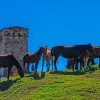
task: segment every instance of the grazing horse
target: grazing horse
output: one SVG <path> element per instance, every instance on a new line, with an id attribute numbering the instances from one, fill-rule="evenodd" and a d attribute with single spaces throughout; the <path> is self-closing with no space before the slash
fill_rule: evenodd
<path id="1" fill-rule="evenodd" d="M 46 61 L 47 71 L 47 73 L 50 69 L 50 60 L 52 63 L 52 72 L 53 70 L 53 56 L 51 56 L 51 51 L 46 45 L 45 47 L 45 51 L 42 56 L 42 73 L 43 71 L 44 65 L 44 61 Z"/>
<path id="2" fill-rule="evenodd" d="M 72 58 L 76 59 L 80 57 L 81 58 L 83 59 L 86 54 L 91 55 L 93 55 L 93 51 L 94 52 L 92 47 L 91 44 L 85 44 L 87 45 L 82 45 L 68 46 L 61 46 L 63 45 L 53 47 L 51 50 L 52 57 L 53 55 L 55 57 L 54 62 L 54 66 L 56 71 L 57 71 L 56 62 L 59 56 L 61 56 L 65 58 Z"/>
<path id="3" fill-rule="evenodd" d="M 9 80 L 9 78 L 10 72 L 13 66 L 16 66 L 18 71 L 18 73 L 20 77 L 24 77 L 24 72 L 23 74 L 22 68 L 16 58 L 11 54 L 3 54 L 5 55 L 0 55 L 0 69 L 2 67 L 3 68 L 7 68 L 8 66 L 8 71 L 7 80 Z"/>
<path id="4" fill-rule="evenodd" d="M 27 62 L 27 67 L 28 73 L 30 73 L 29 68 L 30 63 L 35 63 L 35 71 L 33 72 L 37 73 L 37 67 L 41 56 L 45 49 L 44 47 L 40 47 L 38 51 L 32 54 L 25 54 L 23 58 L 23 66 L 25 69 L 25 65 Z"/>

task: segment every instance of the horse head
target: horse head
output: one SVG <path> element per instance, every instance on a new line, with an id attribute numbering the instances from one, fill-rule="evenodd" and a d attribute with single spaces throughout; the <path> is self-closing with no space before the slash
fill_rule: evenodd
<path id="1" fill-rule="evenodd" d="M 87 54 L 91 56 L 92 55 L 93 57 L 94 53 L 94 50 L 91 44 L 88 44 L 87 47 Z"/>
<path id="2" fill-rule="evenodd" d="M 16 66 L 16 67 L 18 71 L 18 73 L 20 77 L 24 77 L 24 73 L 20 64 L 16 58 L 12 55 L 11 54 L 11 58 L 13 62 L 13 65 Z"/>
<path id="3" fill-rule="evenodd" d="M 42 52 L 40 53 L 44 53 L 42 54 L 46 55 L 46 52 L 48 48 L 47 46 L 41 46 L 39 50 Z"/>
<path id="4" fill-rule="evenodd" d="M 24 73 L 21 66 L 18 68 L 18 73 L 21 78 L 24 77 Z"/>

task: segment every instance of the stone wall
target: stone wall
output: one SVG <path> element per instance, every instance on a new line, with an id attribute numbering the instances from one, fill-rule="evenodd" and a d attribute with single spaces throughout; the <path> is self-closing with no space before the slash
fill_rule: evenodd
<path id="1" fill-rule="evenodd" d="M 0 47 L 2 47 L 2 49 L 0 49 L 0 54 L 3 54 L 12 53 L 15 57 L 20 63 L 22 66 L 22 59 L 24 55 L 28 52 L 28 42 L 27 44 L 28 40 L 27 42 L 28 33 L 28 29 L 20 27 L 16 26 L 18 27 L 13 27 L 2 29 L 0 32 Z"/>

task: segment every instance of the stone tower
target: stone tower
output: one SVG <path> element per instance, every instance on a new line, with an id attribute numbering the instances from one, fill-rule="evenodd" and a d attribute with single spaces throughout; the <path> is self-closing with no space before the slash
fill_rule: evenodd
<path id="1" fill-rule="evenodd" d="M 28 33 L 28 29 L 22 27 L 16 26 L 14 27 L 5 28 L 1 30 L 0 31 L 0 48 L 1 46 L 0 50 L 0 54 L 3 54 L 12 53 L 15 57 L 20 63 L 21 65 L 22 63 L 22 61 L 23 55 L 27 53 L 28 51 L 28 39 L 27 41 Z"/>

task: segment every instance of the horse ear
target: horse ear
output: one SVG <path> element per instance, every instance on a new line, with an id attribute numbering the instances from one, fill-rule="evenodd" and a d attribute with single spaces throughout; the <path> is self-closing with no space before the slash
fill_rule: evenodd
<path id="1" fill-rule="evenodd" d="M 48 46 L 48 45 L 45 46 L 47 50 Z"/>
<path id="2" fill-rule="evenodd" d="M 44 46 L 46 47 L 47 50 L 48 48 L 48 46 Z"/>
<path id="3" fill-rule="evenodd" d="M 87 43 L 90 45 L 91 45 L 91 43 Z"/>

